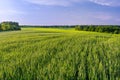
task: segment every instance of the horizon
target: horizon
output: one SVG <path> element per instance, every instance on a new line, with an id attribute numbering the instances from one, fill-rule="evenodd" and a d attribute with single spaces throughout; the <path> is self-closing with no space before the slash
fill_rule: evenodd
<path id="1" fill-rule="evenodd" d="M 20 25 L 43 25 L 64 25 L 120 25 L 120 1 L 118 0 L 110 0 L 112 1 L 104 0 L 59 0 L 61 1 L 55 0 L 16 0 L 3 0 L 5 1 L 0 1 L 0 22 L 7 21 L 12 21 L 19 22 Z"/>

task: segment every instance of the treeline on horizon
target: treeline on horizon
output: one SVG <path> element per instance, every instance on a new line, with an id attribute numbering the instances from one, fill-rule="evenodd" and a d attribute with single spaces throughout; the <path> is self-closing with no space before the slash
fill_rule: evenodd
<path id="1" fill-rule="evenodd" d="M 36 25 L 38 26 L 34 25 L 21 25 L 21 27 L 26 28 L 30 28 L 28 27 L 35 28 L 75 28 L 75 25 Z"/>
<path id="2" fill-rule="evenodd" d="M 89 31 L 98 32 L 111 33 L 116 34 L 120 34 L 120 26 L 116 25 L 80 25 L 82 26 L 79 25 L 75 27 L 75 30 L 84 31 Z"/>
<path id="3" fill-rule="evenodd" d="M 75 28 L 75 30 L 82 31 L 87 31 L 100 32 L 111 33 L 116 34 L 120 34 L 120 25 L 60 25 L 46 26 L 36 26 L 24 25 L 20 26 L 22 27 L 29 28 L 29 27 L 33 28 L 37 27 L 36 28 L 40 27 L 38 28 Z"/>
<path id="4" fill-rule="evenodd" d="M 21 27 L 20 27 L 18 22 L 6 21 L 1 23 L 0 24 L 0 31 L 8 31 L 21 30 Z"/>
<path id="5" fill-rule="evenodd" d="M 21 30 L 21 27 L 26 28 L 75 28 L 75 30 L 82 31 L 88 31 L 99 32 L 112 33 L 116 34 L 120 34 L 120 25 L 43 25 L 39 26 L 33 25 L 19 25 L 19 23 L 18 22 L 6 21 L 1 23 L 0 24 L 0 31 L 6 31 L 17 30 Z"/>

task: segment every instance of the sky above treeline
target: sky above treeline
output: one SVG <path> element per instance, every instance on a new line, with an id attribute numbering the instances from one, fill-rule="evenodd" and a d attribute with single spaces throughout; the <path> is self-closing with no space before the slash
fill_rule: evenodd
<path id="1" fill-rule="evenodd" d="M 0 22 L 5 21 L 16 21 L 20 23 L 22 25 L 77 25 L 82 24 L 82 25 L 86 24 L 95 25 L 120 25 L 120 0 L 0 0 Z"/>

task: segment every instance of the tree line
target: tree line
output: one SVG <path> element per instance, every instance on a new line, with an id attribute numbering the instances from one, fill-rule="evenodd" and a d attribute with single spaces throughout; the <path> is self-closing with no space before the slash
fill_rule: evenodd
<path id="1" fill-rule="evenodd" d="M 116 25 L 77 25 L 75 28 L 75 30 L 84 31 L 88 31 L 101 32 L 109 33 L 120 34 L 120 26 Z"/>
<path id="2" fill-rule="evenodd" d="M 4 22 L 0 23 L 0 31 L 6 31 L 17 30 L 21 30 L 21 27 L 20 27 L 18 22 L 14 22 L 8 21 L 9 22 Z"/>
<path id="3" fill-rule="evenodd" d="M 30 28 L 28 27 L 35 28 L 75 28 L 75 30 L 84 31 L 88 31 L 101 32 L 109 33 L 120 34 L 120 26 L 118 25 L 53 25 L 47 26 L 49 25 L 44 26 L 46 25 L 41 26 L 37 26 L 25 25 L 20 26 L 24 28 Z"/>
<path id="4" fill-rule="evenodd" d="M 38 27 L 43 28 L 75 28 L 75 30 L 84 31 L 88 31 L 101 32 L 112 33 L 116 34 L 120 34 L 120 26 L 118 25 L 53 25 L 47 26 L 49 25 L 44 26 L 46 25 L 42 26 L 38 26 L 34 25 L 36 26 L 26 25 L 21 25 L 20 27 L 18 22 L 6 21 L 7 22 L 2 22 L 0 25 L 0 31 L 4 31 L 17 30 L 21 30 L 21 27 L 30 28 L 28 27 L 33 27 L 33 28 L 37 27 L 38 29 Z"/>
<path id="5" fill-rule="evenodd" d="M 21 25 L 21 27 L 26 28 L 75 28 L 75 25 Z"/>

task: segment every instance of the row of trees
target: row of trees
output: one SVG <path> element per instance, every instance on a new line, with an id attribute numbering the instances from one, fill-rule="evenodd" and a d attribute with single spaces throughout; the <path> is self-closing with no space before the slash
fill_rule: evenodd
<path id="1" fill-rule="evenodd" d="M 112 33 L 116 34 L 120 34 L 120 26 L 116 26 L 108 25 L 80 25 L 82 26 L 78 25 L 75 27 L 76 30 L 89 31 L 101 32 Z"/>
<path id="2" fill-rule="evenodd" d="M 4 31 L 17 30 L 21 30 L 21 26 L 20 28 L 19 23 L 15 22 L 2 22 L 0 25 L 0 31 Z"/>
<path id="3" fill-rule="evenodd" d="M 27 28 L 31 27 L 32 28 L 75 28 L 75 25 L 37 25 L 39 26 L 33 25 L 22 25 L 21 27 Z"/>
<path id="4" fill-rule="evenodd" d="M 25 28 L 30 27 L 35 27 L 50 28 L 75 28 L 77 30 L 89 31 L 102 32 L 111 33 L 120 34 L 120 26 L 114 25 L 65 25 L 59 26 L 61 25 L 57 26 L 58 25 L 54 26 L 55 25 L 51 26 L 53 25 L 49 26 L 29 26 L 27 25 L 19 26 L 19 23 L 17 22 L 12 22 L 8 21 L 10 22 L 2 22 L 0 25 L 0 31 L 4 31 L 15 30 L 21 30 L 21 27 L 27 27 Z"/>

